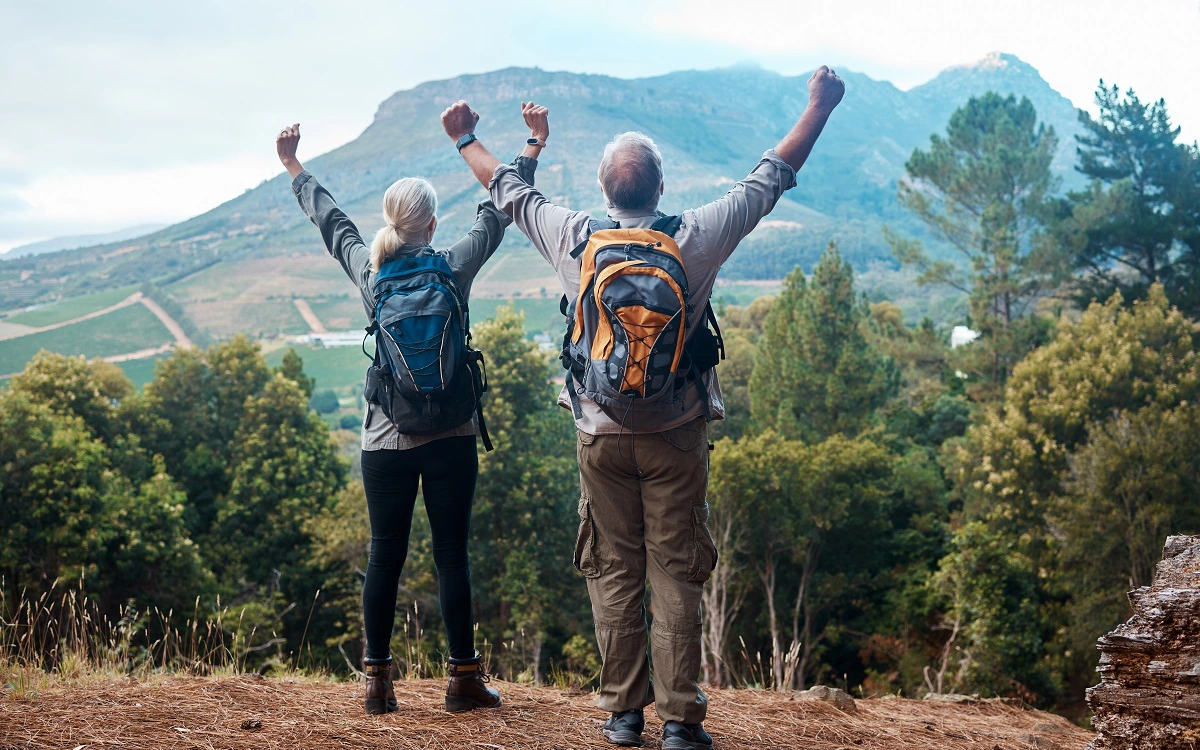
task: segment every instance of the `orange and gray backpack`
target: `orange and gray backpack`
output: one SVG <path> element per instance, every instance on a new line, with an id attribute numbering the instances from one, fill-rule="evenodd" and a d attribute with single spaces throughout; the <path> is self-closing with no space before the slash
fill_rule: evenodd
<path id="1" fill-rule="evenodd" d="M 623 228 L 615 221 L 590 221 L 588 238 L 570 254 L 581 262 L 579 293 L 575 301 L 562 300 L 561 308 L 567 319 L 560 361 L 568 372 L 568 388 L 576 418 L 582 417 L 578 396 L 588 397 L 622 425 L 633 414 L 649 414 L 661 419 L 685 409 L 683 398 L 687 383 L 695 381 L 704 389 L 700 376 L 724 358 L 724 346 L 710 304 L 697 316 L 690 296 L 687 274 L 674 236 L 680 227 L 680 217 L 662 216 L 649 229 Z"/>

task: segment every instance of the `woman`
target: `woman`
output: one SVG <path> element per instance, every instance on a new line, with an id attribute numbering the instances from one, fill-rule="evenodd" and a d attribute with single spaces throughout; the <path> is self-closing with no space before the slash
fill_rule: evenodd
<path id="1" fill-rule="evenodd" d="M 475 647 L 467 545 L 472 502 L 478 471 L 476 418 L 442 433 L 417 435 L 401 433 L 376 404 L 367 404 L 362 437 L 362 470 L 371 527 L 371 546 L 363 593 L 363 613 L 365 633 L 366 713 L 379 714 L 398 710 L 391 682 L 390 640 L 394 622 L 398 583 L 406 556 L 414 506 L 420 482 L 431 528 L 441 610 L 449 642 L 449 682 L 446 695 L 446 711 L 456 712 L 501 705 L 500 695 L 485 684 L 489 679 Z M 383 197 L 384 227 L 378 231 L 368 249 L 354 223 L 338 208 L 333 198 L 296 159 L 300 125 L 294 124 L 277 135 L 277 154 L 292 179 L 292 189 L 302 209 L 320 230 L 327 248 L 358 288 L 369 319 L 375 314 L 372 284 L 379 269 L 387 260 L 429 250 L 437 225 L 437 197 L 430 183 L 420 178 L 402 178 L 390 186 Z M 475 222 L 468 234 L 446 250 L 440 252 L 453 272 L 464 300 L 469 298 L 471 282 L 500 243 L 510 220 L 487 201 L 479 204 Z M 533 137 L 515 162 L 524 179 L 532 183 L 537 158 L 548 134 L 547 109 L 530 103 L 521 106 Z"/>

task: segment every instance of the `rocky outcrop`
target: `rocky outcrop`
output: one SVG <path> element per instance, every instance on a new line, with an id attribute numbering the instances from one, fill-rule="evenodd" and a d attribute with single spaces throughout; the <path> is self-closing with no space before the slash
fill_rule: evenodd
<path id="1" fill-rule="evenodd" d="M 835 708 L 846 713 L 856 713 L 857 709 L 855 701 L 848 693 L 841 689 L 828 687 L 823 685 L 817 685 L 806 690 L 796 692 L 794 696 L 795 700 L 830 702 Z"/>
<path id="2" fill-rule="evenodd" d="M 1088 691 L 1088 701 L 1099 736 L 1090 744 L 1090 750 L 1193 750 L 1200 746 L 1200 536 L 1169 536 L 1152 585 L 1132 590 L 1129 595 L 1134 614 L 1126 623 L 1099 639 L 1101 683 Z"/>

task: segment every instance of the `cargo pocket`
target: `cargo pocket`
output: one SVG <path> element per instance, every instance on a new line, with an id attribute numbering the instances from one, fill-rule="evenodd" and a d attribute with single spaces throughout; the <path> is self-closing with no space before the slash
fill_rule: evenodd
<path id="1" fill-rule="evenodd" d="M 595 554 L 596 540 L 596 534 L 591 512 L 591 506 L 590 499 L 586 496 L 581 496 L 578 508 L 578 512 L 580 520 L 574 556 L 574 567 L 588 578 L 597 578 L 600 574 Z"/>
<path id="2" fill-rule="evenodd" d="M 709 513 L 709 507 L 706 501 L 703 505 L 692 505 L 693 553 L 689 568 L 688 581 L 702 583 L 706 581 L 715 567 L 718 555 L 715 543 L 707 525 Z"/>
<path id="3" fill-rule="evenodd" d="M 695 420 L 692 422 L 659 434 L 665 441 L 680 451 L 687 452 L 694 451 L 706 437 L 706 430 L 702 421 Z"/>

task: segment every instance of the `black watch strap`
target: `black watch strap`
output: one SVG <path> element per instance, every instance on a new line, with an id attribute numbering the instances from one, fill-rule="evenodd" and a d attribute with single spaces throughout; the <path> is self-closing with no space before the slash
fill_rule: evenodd
<path id="1" fill-rule="evenodd" d="M 476 135 L 473 133 L 467 133 L 459 138 L 456 143 L 456 148 L 460 151 L 469 144 L 478 140 Z"/>

